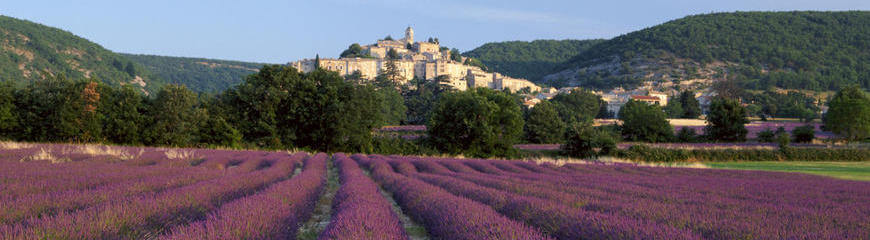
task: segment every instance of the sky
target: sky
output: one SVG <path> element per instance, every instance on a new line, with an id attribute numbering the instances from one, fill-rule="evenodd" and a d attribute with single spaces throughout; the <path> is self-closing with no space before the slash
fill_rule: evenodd
<path id="1" fill-rule="evenodd" d="M 237 1 L 163 0 L 128 1 L 120 0 L 0 0 L 0 14 L 63 29 L 97 43 L 114 52 L 173 56 L 198 57 L 270 63 L 284 63 L 315 56 L 336 57 L 352 43 L 369 44 L 388 35 L 401 39 L 407 26 L 413 26 L 417 41 L 438 37 L 442 45 L 468 51 L 485 43 L 517 40 L 610 38 L 690 15 L 718 12 L 752 11 L 829 10 L 870 10 L 870 0 L 731 0 L 726 1 L 684 0 L 610 0 L 602 1 L 566 0 L 555 1 L 541 0 L 453 0 L 441 1 L 419 0 L 322 0 L 296 1 L 262 0 Z"/>

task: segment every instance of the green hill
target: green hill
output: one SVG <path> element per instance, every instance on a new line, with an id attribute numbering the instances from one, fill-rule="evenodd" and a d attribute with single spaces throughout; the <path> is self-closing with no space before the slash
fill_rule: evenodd
<path id="1" fill-rule="evenodd" d="M 598 88 L 607 88 L 623 85 L 636 85 L 643 81 L 668 82 L 677 83 L 690 80 L 700 82 L 722 79 L 736 80 L 747 89 L 800 89 L 818 91 L 835 90 L 847 84 L 859 84 L 866 88 L 870 87 L 870 12 L 860 11 L 843 12 L 752 12 L 720 13 L 691 16 L 620 36 L 599 44 L 567 61 L 556 73 L 544 77 L 545 81 L 558 85 L 580 85 Z"/>
<path id="2" fill-rule="evenodd" d="M 533 81 L 538 80 L 545 75 L 554 71 L 555 67 L 575 56 L 581 52 L 596 44 L 605 40 L 536 40 L 531 42 L 521 41 L 514 41 L 491 43 L 487 43 L 470 51 L 463 53 L 464 56 L 475 58 L 484 63 L 489 69 L 512 77 L 525 78 Z"/>
<path id="3" fill-rule="evenodd" d="M 133 85 L 147 91 L 152 92 L 164 84 L 157 80 L 146 70 L 139 65 L 94 43 L 63 30 L 27 21 L 4 16 L 0 16 L 0 81 L 13 81 L 22 84 L 28 81 L 43 79 L 48 76 L 64 75 L 68 78 L 76 79 L 87 78 L 96 78 L 112 86 Z"/>
<path id="4" fill-rule="evenodd" d="M 245 76 L 256 73 L 263 64 L 246 62 L 221 60 L 198 58 L 173 57 L 146 55 L 121 54 L 129 59 L 141 65 L 161 79 L 165 80 L 169 83 L 183 84 L 192 90 L 198 92 L 219 92 L 234 86 L 242 81 Z"/>

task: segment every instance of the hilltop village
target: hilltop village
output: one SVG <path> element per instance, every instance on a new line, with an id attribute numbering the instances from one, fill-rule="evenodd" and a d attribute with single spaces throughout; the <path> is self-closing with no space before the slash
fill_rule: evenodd
<path id="1" fill-rule="evenodd" d="M 528 80 L 508 77 L 496 72 L 487 72 L 479 67 L 466 64 L 468 59 L 464 56 L 459 59 L 451 58 L 450 50 L 436 41 L 423 41 L 415 42 L 413 29 L 409 26 L 405 31 L 405 37 L 397 40 L 389 38 L 378 40 L 376 44 L 361 46 L 361 54 L 339 58 L 303 59 L 289 64 L 305 73 L 313 71 L 318 60 L 321 68 L 337 72 L 343 76 L 358 73 L 365 79 L 372 79 L 385 69 L 388 58 L 388 54 L 391 50 L 398 54 L 398 58 L 395 62 L 402 79 L 400 83 L 405 84 L 414 78 L 432 81 L 439 77 L 447 84 L 458 90 L 464 90 L 476 87 L 482 87 L 500 90 L 509 89 L 513 91 L 527 89 L 531 92 L 539 92 L 541 88 Z"/>

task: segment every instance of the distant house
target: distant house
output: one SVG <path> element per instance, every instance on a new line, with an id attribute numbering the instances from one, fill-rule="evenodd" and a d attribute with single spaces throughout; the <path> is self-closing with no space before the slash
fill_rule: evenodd
<path id="1" fill-rule="evenodd" d="M 557 93 L 540 93 L 536 95 L 536 98 L 542 100 L 547 100 L 551 99 L 557 95 Z"/>
<path id="2" fill-rule="evenodd" d="M 633 95 L 629 99 L 642 102 L 646 102 L 652 104 L 663 106 L 662 102 L 664 102 L 659 97 L 655 96 L 634 95 Z"/>

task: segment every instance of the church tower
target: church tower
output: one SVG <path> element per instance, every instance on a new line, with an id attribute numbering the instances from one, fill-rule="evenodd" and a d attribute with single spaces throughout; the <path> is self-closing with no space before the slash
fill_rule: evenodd
<path id="1" fill-rule="evenodd" d="M 413 29 L 409 26 L 405 31 L 405 39 L 407 43 L 413 44 L 414 42 L 414 33 Z"/>

